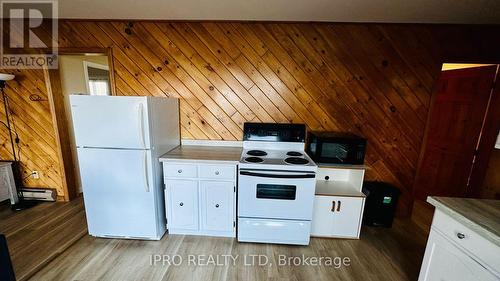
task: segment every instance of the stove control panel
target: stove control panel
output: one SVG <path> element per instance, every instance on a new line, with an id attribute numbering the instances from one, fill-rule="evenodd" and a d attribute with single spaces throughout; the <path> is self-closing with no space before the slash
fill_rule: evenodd
<path id="1" fill-rule="evenodd" d="M 306 135 L 306 128 L 304 124 L 292 124 L 270 123 L 254 123 L 248 122 L 244 124 L 243 134 L 243 141 L 257 141 L 280 142 L 300 142 L 304 143 Z"/>

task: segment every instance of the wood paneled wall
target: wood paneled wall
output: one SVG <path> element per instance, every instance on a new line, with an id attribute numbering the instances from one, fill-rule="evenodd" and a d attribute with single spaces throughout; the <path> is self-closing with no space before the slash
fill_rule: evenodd
<path id="1" fill-rule="evenodd" d="M 453 62 L 483 59 L 499 60 L 499 28 L 494 26 L 447 26 L 425 25 L 359 24 L 175 22 L 73 21 L 61 21 L 59 25 L 59 47 L 112 47 L 116 86 L 118 95 L 148 95 L 177 97 L 181 99 L 181 121 L 182 137 L 188 139 L 241 140 L 243 122 L 290 122 L 305 123 L 310 130 L 348 131 L 368 138 L 369 142 L 366 161 L 369 168 L 366 175 L 368 180 L 381 180 L 394 184 L 403 191 L 400 211 L 406 212 L 413 196 L 411 190 L 425 127 L 432 89 L 443 61 Z M 43 141 L 46 146 L 41 150 L 33 147 L 33 153 L 48 161 L 55 160 L 43 155 L 48 147 L 53 150 L 53 135 L 44 131 Z M 32 82 L 30 77 L 41 83 L 39 75 L 32 75 L 18 84 L 27 88 Z M 50 122 L 46 109 L 41 119 Z M 24 104 L 34 106 L 34 102 L 25 99 Z M 39 36 L 47 36 L 43 30 L 38 31 Z M 17 119 L 24 119 L 22 112 Z"/>
<path id="2" fill-rule="evenodd" d="M 15 130 L 20 139 L 19 146 L 16 145 L 16 152 L 21 160 L 23 176 L 25 185 L 31 187 L 44 187 L 57 188 L 58 194 L 63 195 L 61 174 L 59 168 L 58 155 L 50 108 L 48 101 L 43 72 L 42 70 L 16 70 L 16 71 L 0 69 L 0 72 L 6 72 L 16 74 L 15 80 L 7 82 L 5 90 L 8 97 Z M 12 149 L 7 128 L 0 123 L 0 158 L 5 159 L 12 160 Z M 0 120 L 5 123 L 5 114 L 3 100 L 0 106 Z M 36 179 L 29 177 L 30 173 L 35 170 L 38 170 L 40 178 Z"/>

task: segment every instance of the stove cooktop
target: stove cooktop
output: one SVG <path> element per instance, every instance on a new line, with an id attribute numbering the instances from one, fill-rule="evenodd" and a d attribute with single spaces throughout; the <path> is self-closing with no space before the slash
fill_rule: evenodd
<path id="1" fill-rule="evenodd" d="M 262 149 L 252 149 L 243 150 L 239 165 L 245 168 L 260 169 L 290 169 L 295 170 L 295 169 L 316 167 L 316 165 L 304 151 L 292 150 L 263 149 Z"/>

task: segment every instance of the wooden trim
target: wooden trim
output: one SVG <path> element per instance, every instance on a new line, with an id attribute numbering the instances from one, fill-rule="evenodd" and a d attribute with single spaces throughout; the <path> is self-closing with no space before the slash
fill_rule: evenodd
<path id="1" fill-rule="evenodd" d="M 332 197 L 342 197 L 359 198 L 366 198 L 366 195 L 351 195 L 335 194 L 327 194 L 319 193 L 315 193 L 315 196 L 319 196 Z"/>
<path id="2" fill-rule="evenodd" d="M 483 127 L 478 142 L 477 152 L 474 164 L 473 164 L 467 189 L 467 196 L 476 198 L 480 196 L 482 186 L 488 167 L 491 155 L 493 151 L 500 128 L 500 109 L 500 74 L 499 65 L 497 65 L 497 72 L 493 88 L 490 95 L 490 100 L 483 123 Z"/>
<path id="3" fill-rule="evenodd" d="M 56 140 L 59 168 L 61 175 L 62 186 L 64 193 L 64 201 L 69 201 L 75 197 L 76 193 L 76 178 L 74 172 L 72 154 L 70 145 L 69 132 L 66 120 L 64 101 L 62 93 L 62 88 L 58 69 L 50 69 L 44 68 L 43 70 L 44 76 L 52 119 L 53 126 Z"/>
<path id="4" fill-rule="evenodd" d="M 116 90 L 115 75 L 114 64 L 113 49 L 114 48 L 110 47 L 106 49 L 106 54 L 108 58 L 109 78 L 111 80 L 109 80 L 111 91 L 111 95 L 115 96 L 117 95 Z"/>
<path id="5" fill-rule="evenodd" d="M 441 75 L 441 71 L 443 63 L 441 63 L 437 77 L 435 78 L 428 107 L 426 122 L 424 133 L 422 137 L 418 160 L 415 173 L 413 178 L 412 185 L 412 190 L 411 188 L 412 195 L 406 211 L 410 218 L 413 210 L 413 205 L 416 198 L 416 194 L 417 186 L 416 181 L 420 174 L 421 170 L 421 166 L 423 159 L 425 150 L 427 146 L 427 140 L 429 132 L 431 116 L 432 111 L 434 107 L 435 101 L 437 95 L 438 85 Z"/>
<path id="6" fill-rule="evenodd" d="M 107 55 L 109 52 L 109 48 L 93 47 L 66 47 L 62 48 L 58 48 L 58 54 L 61 55 L 80 55 L 84 54 Z"/>
<path id="7" fill-rule="evenodd" d="M 271 20 L 226 20 L 204 19 L 126 19 L 106 19 L 84 18 L 59 18 L 55 20 L 67 22 L 139 22 L 180 23 L 242 23 L 265 24 L 306 24 L 325 25 L 334 24 L 357 25 L 375 25 L 373 24 L 384 26 L 418 26 L 441 27 L 468 27 L 472 26 L 485 27 L 498 27 L 498 24 L 478 24 L 456 23 L 416 23 L 394 22 L 373 22 L 369 21 L 361 22 L 333 21 L 305 21 L 307 20 L 299 21 Z"/>

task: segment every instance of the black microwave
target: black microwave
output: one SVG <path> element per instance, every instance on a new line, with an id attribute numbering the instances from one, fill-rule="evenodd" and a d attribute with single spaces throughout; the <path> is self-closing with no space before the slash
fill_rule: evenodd
<path id="1" fill-rule="evenodd" d="M 332 132 L 310 132 L 306 146 L 306 151 L 311 158 L 318 164 L 336 164 L 357 165 L 361 165 L 364 163 L 364 159 L 367 141 L 363 138 L 351 134 L 347 134 Z"/>

